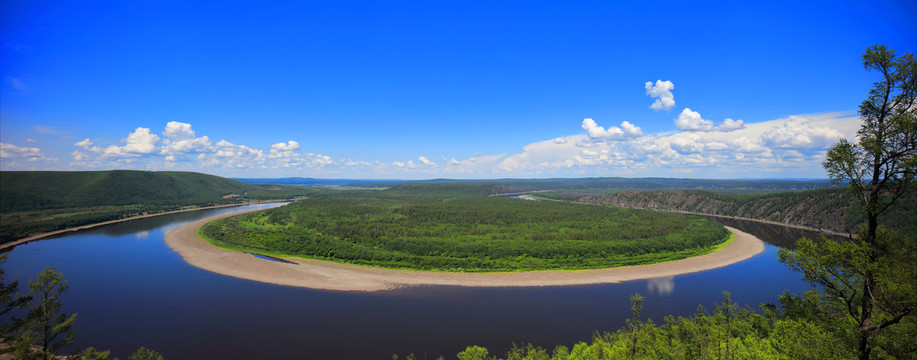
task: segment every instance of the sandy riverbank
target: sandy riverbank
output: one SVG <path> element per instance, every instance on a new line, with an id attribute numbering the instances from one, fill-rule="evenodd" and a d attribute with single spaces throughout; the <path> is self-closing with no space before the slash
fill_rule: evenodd
<path id="1" fill-rule="evenodd" d="M 761 240 L 747 233 L 728 227 L 736 235 L 732 243 L 717 252 L 686 259 L 656 264 L 593 270 L 516 272 L 512 273 L 452 273 L 385 269 L 292 257 L 283 258 L 292 264 L 261 259 L 246 253 L 221 249 L 212 245 L 198 235 L 198 228 L 217 217 L 197 221 L 178 228 L 166 235 L 165 242 L 191 265 L 217 273 L 240 278 L 283 285 L 343 291 L 376 291 L 416 285 L 447 285 L 485 287 L 536 286 L 552 286 L 611 283 L 676 275 L 701 271 L 725 266 L 751 257 L 763 251 L 764 246 Z"/>
<path id="2" fill-rule="evenodd" d="M 0 250 L 2 250 L 26 243 L 65 233 L 78 231 L 111 224 L 158 216 L 194 211 L 240 206 L 269 203 L 284 202 L 294 201 L 294 199 L 288 199 L 284 200 L 272 200 L 220 205 L 191 208 L 165 212 L 142 215 L 126 218 L 90 224 L 34 235 L 7 243 L 0 244 Z"/>

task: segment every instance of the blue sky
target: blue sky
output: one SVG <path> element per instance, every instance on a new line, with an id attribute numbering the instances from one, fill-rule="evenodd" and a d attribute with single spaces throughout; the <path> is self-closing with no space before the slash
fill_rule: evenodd
<path id="1" fill-rule="evenodd" d="M 583 2 L 246 2 L 58 2 L 2 1 L 0 31 L 0 169 L 5 170 L 98 170 L 109 169 L 183 170 L 238 177 L 406 178 L 459 178 L 637 176 L 713 178 L 824 178 L 823 152 L 841 137 L 853 138 L 860 123 L 854 112 L 879 74 L 865 72 L 859 58 L 867 47 L 881 42 L 903 54 L 917 48 L 917 6 L 913 1 L 834 2 L 641 2 L 634 4 Z"/>

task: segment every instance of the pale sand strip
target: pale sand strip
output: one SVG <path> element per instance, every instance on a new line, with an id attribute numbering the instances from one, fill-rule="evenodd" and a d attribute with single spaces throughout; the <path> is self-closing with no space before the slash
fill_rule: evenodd
<path id="1" fill-rule="evenodd" d="M 203 207 L 198 207 L 172 211 L 148 214 L 84 225 L 34 235 L 24 238 L 6 243 L 0 244 L 0 250 L 2 250 L 26 243 L 61 234 L 83 230 L 111 224 L 130 221 L 147 218 L 186 212 L 231 207 L 259 204 L 296 201 L 293 199 L 287 199 L 285 200 L 275 200 L 257 201 L 241 203 L 219 205 Z"/>
<path id="2" fill-rule="evenodd" d="M 731 244 L 716 252 L 692 258 L 656 264 L 593 270 L 538 271 L 503 273 L 453 273 L 386 269 L 292 257 L 283 258 L 295 264 L 290 264 L 261 259 L 246 253 L 222 249 L 212 245 L 198 235 L 198 229 L 205 223 L 220 217 L 215 217 L 197 221 L 183 226 L 167 234 L 165 240 L 170 247 L 177 252 L 191 265 L 217 273 L 240 278 L 282 285 L 342 291 L 376 291 L 416 285 L 447 285 L 481 287 L 513 287 L 574 285 L 608 283 L 668 276 L 690 273 L 726 266 L 751 257 L 763 251 L 764 246 L 761 240 L 747 233 L 728 227 L 736 236 Z M 235 213 L 221 216 L 222 217 L 240 214 Z"/>

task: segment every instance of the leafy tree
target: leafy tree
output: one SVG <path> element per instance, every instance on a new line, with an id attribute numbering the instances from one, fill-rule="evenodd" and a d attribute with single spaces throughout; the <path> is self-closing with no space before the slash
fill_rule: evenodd
<path id="1" fill-rule="evenodd" d="M 129 356 L 128 360 L 162 360 L 164 359 L 162 355 L 155 351 L 144 347 L 141 347 L 134 353 Z"/>
<path id="2" fill-rule="evenodd" d="M 824 166 L 834 183 L 849 183 L 849 188 L 865 212 L 866 222 L 857 235 L 844 242 L 835 242 L 822 238 L 814 240 L 801 239 L 795 252 L 780 249 L 780 260 L 793 270 L 801 272 L 807 281 L 820 287 L 856 325 L 858 357 L 868 359 L 880 336 L 917 309 L 917 280 L 915 240 L 885 229 L 880 223 L 880 216 L 894 204 L 906 191 L 913 190 L 917 172 L 917 64 L 911 52 L 897 57 L 895 52 L 880 44 L 867 49 L 863 56 L 864 68 L 882 73 L 882 80 L 875 83 L 858 110 L 863 122 L 858 134 L 858 143 L 851 143 L 843 139 L 828 151 Z"/>
<path id="3" fill-rule="evenodd" d="M 77 355 L 77 359 L 82 360 L 108 360 L 110 356 L 110 351 L 106 351 L 98 350 L 92 347 L 89 347 Z"/>
<path id="4" fill-rule="evenodd" d="M 635 359 L 638 351 L 638 335 L 641 326 L 640 315 L 642 314 L 644 297 L 637 293 L 631 296 L 630 300 L 632 305 L 632 310 L 633 318 L 628 320 L 628 325 L 631 331 L 630 359 Z"/>
<path id="5" fill-rule="evenodd" d="M 63 346 L 71 343 L 75 335 L 71 330 L 76 318 L 76 314 L 68 316 L 61 310 L 62 305 L 60 297 L 63 292 L 69 289 L 69 283 L 63 279 L 62 274 L 49 267 L 40 272 L 34 280 L 30 280 L 28 284 L 32 301 L 26 305 L 28 314 L 23 324 L 17 345 L 16 354 L 18 358 L 28 359 L 35 358 L 49 360 L 55 357 L 55 352 Z"/>
<path id="6" fill-rule="evenodd" d="M 22 320 L 13 316 L 14 311 L 21 308 L 31 300 L 31 297 L 25 296 L 18 293 L 18 281 L 13 281 L 7 285 L 4 278 L 5 272 L 2 267 L 9 254 L 4 254 L 0 256 L 0 338 L 11 339 L 22 325 Z M 6 344 L 0 345 L 0 354 L 11 352 L 14 349 Z"/>
<path id="7" fill-rule="evenodd" d="M 457 358 L 460 360 L 488 360 L 492 358 L 489 355 L 489 351 L 485 348 L 478 346 L 469 346 L 463 351 L 457 354 Z"/>

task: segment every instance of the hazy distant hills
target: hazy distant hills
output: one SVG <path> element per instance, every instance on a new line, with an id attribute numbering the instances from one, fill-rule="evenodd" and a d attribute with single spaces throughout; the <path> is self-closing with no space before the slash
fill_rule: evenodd
<path id="1" fill-rule="evenodd" d="M 514 192 L 544 190 L 589 189 L 694 189 L 717 190 L 758 190 L 789 191 L 808 190 L 834 187 L 830 181 L 820 179 L 756 180 L 726 180 L 659 178 L 632 178 L 610 177 L 586 178 L 510 179 L 472 179 L 389 180 L 343 179 L 325 179 L 294 177 L 285 178 L 233 178 L 244 183 L 264 184 L 309 185 L 330 185 L 360 187 L 389 187 L 406 184 L 444 183 L 459 184 L 490 184 L 495 189 L 506 192 Z"/>
<path id="2" fill-rule="evenodd" d="M 296 177 L 286 177 L 284 178 L 233 178 L 231 179 L 246 183 L 255 184 L 268 184 L 291 185 L 307 185 L 328 186 L 332 185 L 339 186 L 359 186 L 363 187 L 373 185 L 383 184 L 387 187 L 400 183 L 405 182 L 401 180 L 376 180 L 354 179 L 324 179 Z"/>

